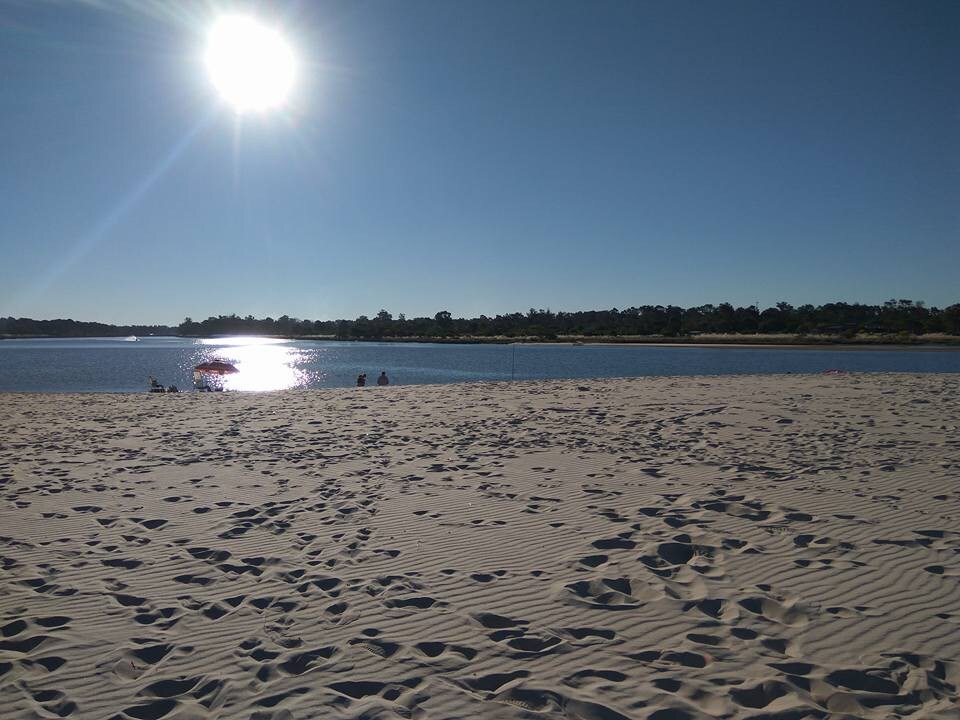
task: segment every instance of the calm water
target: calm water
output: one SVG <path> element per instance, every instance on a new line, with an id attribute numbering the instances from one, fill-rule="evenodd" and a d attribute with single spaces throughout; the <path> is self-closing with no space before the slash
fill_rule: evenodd
<path id="1" fill-rule="evenodd" d="M 187 339 L 158 337 L 129 341 L 122 339 L 53 339 L 0 341 L 0 391 L 63 392 L 111 392 L 146 391 L 148 375 L 154 375 L 161 383 L 191 390 L 193 365 L 214 358 L 232 361 L 241 372 L 223 379 L 224 389 L 249 391 L 353 386 L 359 372 L 367 372 L 369 386 L 384 369 L 394 384 L 445 383 L 471 381 L 550 378 L 580 378 L 761 373 L 818 373 L 830 369 L 864 372 L 960 372 L 960 351 L 752 349 L 628 346 L 494 345 L 461 345 L 402 343 L 348 343 L 328 341 L 283 341 L 252 338 Z"/>

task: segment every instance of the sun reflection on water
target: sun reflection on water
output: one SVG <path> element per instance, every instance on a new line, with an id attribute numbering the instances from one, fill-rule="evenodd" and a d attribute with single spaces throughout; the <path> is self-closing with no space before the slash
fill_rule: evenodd
<path id="1" fill-rule="evenodd" d="M 197 340 L 197 344 L 203 346 L 202 360 L 220 359 L 236 365 L 238 373 L 211 378 L 211 385 L 216 384 L 228 391 L 274 391 L 308 386 L 311 380 L 311 374 L 299 368 L 304 362 L 306 353 L 301 349 L 291 346 L 288 340 L 238 336 L 223 338 Z"/>

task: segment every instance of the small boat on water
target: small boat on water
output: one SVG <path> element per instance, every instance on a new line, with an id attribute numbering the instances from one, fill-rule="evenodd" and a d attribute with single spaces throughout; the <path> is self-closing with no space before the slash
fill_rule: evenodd
<path id="1" fill-rule="evenodd" d="M 124 338 L 123 340 L 127 342 L 135 342 L 140 341 L 138 337 L 134 335 L 132 335 Z"/>

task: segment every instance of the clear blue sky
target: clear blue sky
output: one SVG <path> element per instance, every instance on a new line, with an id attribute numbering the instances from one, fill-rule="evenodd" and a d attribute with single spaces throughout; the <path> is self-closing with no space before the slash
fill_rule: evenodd
<path id="1" fill-rule="evenodd" d="M 960 1 L 774 1 L 358 0 L 249 3 L 130 0 L 0 0 L 0 315 L 161 324 L 230 313 L 324 319 L 372 315 L 382 308 L 411 317 L 448 309 L 456 316 L 490 315 L 536 307 L 568 310 L 666 304 L 862 301 L 911 298 L 942 306 L 960 299 Z M 301 59 L 301 78 L 285 110 L 238 121 L 212 90 L 201 63 L 205 37 L 215 10 L 245 6 L 284 23 Z"/>

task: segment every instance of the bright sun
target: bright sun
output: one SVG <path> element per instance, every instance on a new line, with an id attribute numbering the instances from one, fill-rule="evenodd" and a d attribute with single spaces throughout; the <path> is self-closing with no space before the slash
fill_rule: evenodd
<path id="1" fill-rule="evenodd" d="M 282 105 L 292 89 L 296 73 L 296 63 L 292 49 L 279 32 L 248 16 L 230 15 L 217 18 L 210 31 L 205 59 L 210 79 L 222 97 L 238 113 L 265 111 Z"/>

